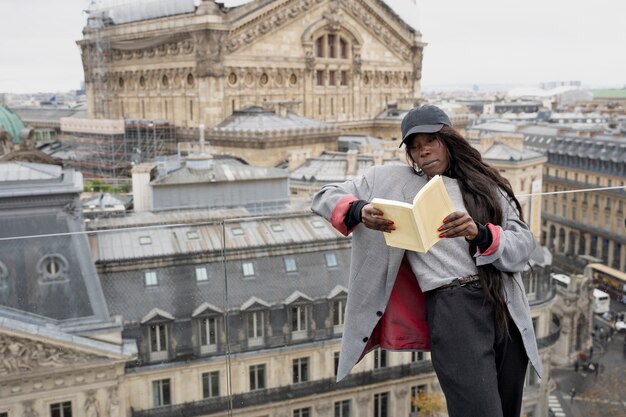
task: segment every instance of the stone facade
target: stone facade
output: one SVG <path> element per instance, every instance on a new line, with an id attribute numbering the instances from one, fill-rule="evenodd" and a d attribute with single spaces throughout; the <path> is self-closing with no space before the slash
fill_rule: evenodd
<path id="1" fill-rule="evenodd" d="M 618 231 L 623 230 L 625 216 L 626 194 L 623 189 L 602 189 L 610 187 L 623 187 L 626 183 L 623 159 L 624 147 L 620 145 L 618 139 L 602 142 L 598 140 L 572 139 L 564 138 L 548 152 L 549 161 L 544 170 L 544 191 L 552 193 L 543 197 L 543 222 L 541 239 L 544 244 L 554 251 L 556 261 L 568 270 L 575 266 L 574 272 L 581 272 L 584 263 L 572 263 L 582 256 L 589 256 L 600 259 L 608 266 L 622 271 L 626 271 L 626 236 Z M 562 191 L 572 191 L 578 189 L 586 189 L 589 191 L 578 193 L 558 193 Z M 562 148 L 570 146 L 569 151 Z"/>
<path id="2" fill-rule="evenodd" d="M 577 360 L 580 353 L 587 352 L 592 345 L 591 334 L 593 318 L 593 304 L 592 299 L 593 283 L 589 277 L 577 274 L 570 276 L 570 283 L 567 288 L 557 286 L 557 301 L 554 307 L 554 312 L 559 316 L 561 323 L 561 336 L 555 347 L 555 353 L 552 358 L 554 364 L 563 366 L 572 364 Z"/>
<path id="3" fill-rule="evenodd" d="M 403 97 L 420 97 L 421 66 L 424 44 L 419 33 L 403 21 L 381 0 L 290 0 L 273 2 L 257 1 L 226 11 L 205 0 L 194 13 L 128 23 L 122 25 L 108 24 L 85 28 L 83 39 L 78 42 L 82 52 L 90 118 L 141 118 L 170 120 L 178 127 L 214 126 L 237 109 L 276 101 L 291 102 L 293 111 L 303 116 L 331 122 L 346 122 L 372 119 L 389 104 Z M 111 55 L 108 60 L 98 50 Z"/>

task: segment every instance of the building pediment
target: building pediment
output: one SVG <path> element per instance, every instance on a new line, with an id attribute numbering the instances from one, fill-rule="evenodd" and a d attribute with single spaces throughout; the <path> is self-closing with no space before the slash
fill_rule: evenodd
<path id="1" fill-rule="evenodd" d="M 86 351 L 82 351 L 48 341 L 32 339 L 13 335 L 0 333 L 0 378 L 6 379 L 16 376 L 22 378 L 28 376 L 25 374 L 37 374 L 80 366 L 116 361 L 116 358 Z"/>
<path id="2" fill-rule="evenodd" d="M 328 26 L 330 30 L 337 30 L 349 20 L 358 22 L 359 26 L 358 30 L 366 30 L 375 38 L 404 60 L 411 60 L 415 31 L 391 11 L 384 3 L 379 1 L 367 2 L 360 0 L 327 1 L 323 0 L 291 0 L 293 1 L 260 3 L 258 9 L 253 12 L 246 8 L 246 13 L 241 16 L 235 15 L 235 19 L 231 21 L 231 29 L 225 44 L 229 54 L 255 42 L 289 24 L 303 19 L 303 15 L 310 13 L 315 9 L 323 9 L 320 14 L 320 21 L 314 25 Z"/>

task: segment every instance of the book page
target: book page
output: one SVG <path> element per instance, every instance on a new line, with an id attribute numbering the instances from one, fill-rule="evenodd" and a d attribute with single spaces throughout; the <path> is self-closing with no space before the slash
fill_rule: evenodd
<path id="1" fill-rule="evenodd" d="M 390 233 L 384 233 L 385 240 L 388 246 L 396 247 L 420 252 L 424 251 L 419 235 L 418 227 L 415 222 L 413 205 L 408 203 L 398 201 L 375 198 L 372 201 L 372 205 L 384 213 L 383 218 L 393 221 L 396 229 Z"/>
<path id="2" fill-rule="evenodd" d="M 431 181 L 419 191 L 414 200 L 414 209 L 417 225 L 424 244 L 425 252 L 441 239 L 437 230 L 443 223 L 443 219 L 456 210 L 449 196 L 442 178 L 438 175 L 429 180 Z"/>

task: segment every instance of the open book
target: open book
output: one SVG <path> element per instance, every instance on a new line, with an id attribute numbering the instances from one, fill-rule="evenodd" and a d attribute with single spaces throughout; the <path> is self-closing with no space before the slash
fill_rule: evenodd
<path id="1" fill-rule="evenodd" d="M 419 252 L 426 252 L 437 242 L 441 239 L 437 230 L 443 223 L 445 217 L 455 211 L 454 207 L 441 176 L 436 175 L 418 192 L 411 204 L 399 201 L 375 198 L 371 202 L 373 206 L 384 213 L 383 218 L 393 221 L 396 229 L 390 233 L 384 233 L 387 245 Z"/>

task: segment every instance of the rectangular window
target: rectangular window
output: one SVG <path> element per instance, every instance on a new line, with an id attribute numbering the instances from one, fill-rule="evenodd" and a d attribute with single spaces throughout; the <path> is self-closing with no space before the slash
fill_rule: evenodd
<path id="1" fill-rule="evenodd" d="M 153 401 L 153 406 L 156 407 L 163 406 L 171 404 L 170 379 L 163 379 L 163 380 L 152 381 Z"/>
<path id="2" fill-rule="evenodd" d="M 141 236 L 140 235 L 139 240 L 140 245 L 150 245 L 152 244 L 152 240 L 150 236 Z"/>
<path id="3" fill-rule="evenodd" d="M 308 408 L 296 409 L 293 412 L 293 417 L 310 417 L 311 415 L 311 409 L 309 406 Z"/>
<path id="4" fill-rule="evenodd" d="M 266 368 L 264 363 L 260 365 L 253 365 L 249 367 L 250 390 L 252 391 L 257 390 L 264 389 L 266 385 L 265 378 Z"/>
<path id="5" fill-rule="evenodd" d="M 323 86 L 324 84 L 324 71 L 322 70 L 317 70 L 316 73 L 316 85 L 319 86 Z"/>
<path id="6" fill-rule="evenodd" d="M 328 57 L 331 58 L 335 58 L 337 57 L 336 50 L 336 36 L 331 34 L 327 35 L 328 41 Z"/>
<path id="7" fill-rule="evenodd" d="M 217 318 L 213 317 L 208 318 L 204 318 L 199 321 L 200 331 L 201 353 L 206 353 L 213 352 L 217 350 Z"/>
<path id="8" fill-rule="evenodd" d="M 411 387 L 411 394 L 410 401 L 411 399 L 410 409 L 411 413 L 418 413 L 420 410 L 420 402 L 424 400 L 424 395 L 427 391 L 427 385 L 419 385 Z"/>
<path id="9" fill-rule="evenodd" d="M 72 417 L 72 410 L 71 401 L 64 401 L 66 402 L 56 403 L 50 404 L 50 417 Z"/>
<path id="10" fill-rule="evenodd" d="M 203 281 L 207 281 L 208 279 L 207 269 L 204 267 L 198 267 L 195 269 L 196 275 L 196 280 L 199 282 Z"/>
<path id="11" fill-rule="evenodd" d="M 325 259 L 327 267 L 336 267 L 338 264 L 337 260 L 336 255 L 335 253 L 326 253 L 325 255 Z"/>
<path id="12" fill-rule="evenodd" d="M 339 41 L 340 51 L 340 57 L 343 59 L 348 59 L 348 43 L 342 38 L 341 37 Z"/>
<path id="13" fill-rule="evenodd" d="M 255 275 L 254 268 L 254 264 L 251 262 L 244 262 L 242 265 L 243 276 L 246 277 L 250 277 Z"/>
<path id="14" fill-rule="evenodd" d="M 293 360 L 293 383 L 298 383 L 307 382 L 309 379 L 308 369 L 309 367 L 309 358 L 299 358 Z"/>
<path id="15" fill-rule="evenodd" d="M 297 267 L 296 260 L 294 257 L 285 257 L 284 259 L 285 271 L 288 272 L 295 272 L 297 271 Z"/>
<path id="16" fill-rule="evenodd" d="M 411 355 L 411 361 L 414 362 L 423 361 L 424 359 L 424 352 L 412 352 Z"/>
<path id="17" fill-rule="evenodd" d="M 274 223 L 270 225 L 272 231 L 275 232 L 283 232 L 284 230 L 283 225 L 279 223 Z"/>
<path id="18" fill-rule="evenodd" d="M 322 36 L 316 40 L 316 56 L 319 57 L 324 57 L 324 37 Z"/>
<path id="19" fill-rule="evenodd" d="M 189 102 L 190 116 L 190 120 L 193 121 L 194 115 L 193 106 L 193 102 L 191 99 Z"/>
<path id="20" fill-rule="evenodd" d="M 219 397 L 219 371 L 212 371 L 214 372 L 203 373 L 202 376 L 203 398 L 210 398 Z"/>
<path id="21" fill-rule="evenodd" d="M 340 353 L 338 352 L 334 352 L 334 374 L 336 377 L 338 373 L 339 359 Z"/>
<path id="22" fill-rule="evenodd" d="M 389 405 L 388 402 L 389 395 L 386 391 L 385 393 L 374 394 L 374 417 L 389 417 L 388 410 Z"/>
<path id="23" fill-rule="evenodd" d="M 387 351 L 380 348 L 377 348 L 374 352 L 374 369 L 383 368 L 387 366 Z"/>
<path id="24" fill-rule="evenodd" d="M 334 403 L 334 417 L 350 417 L 350 409 L 351 401 L 349 400 L 342 400 L 344 401 L 339 401 Z"/>
<path id="25" fill-rule="evenodd" d="M 333 324 L 335 332 L 342 332 L 343 330 L 345 310 L 345 302 L 344 298 L 339 300 L 333 300 Z"/>
<path id="26" fill-rule="evenodd" d="M 167 350 L 167 335 L 166 326 L 163 322 L 159 324 L 154 324 L 149 327 L 150 332 L 151 352 L 159 352 Z"/>
<path id="27" fill-rule="evenodd" d="M 145 286 L 154 286 L 158 285 L 158 281 L 156 273 L 157 272 L 151 271 L 147 272 L 146 271 L 144 275 L 145 281 Z"/>
<path id="28" fill-rule="evenodd" d="M 248 346 L 257 346 L 263 344 L 264 330 L 264 316 L 261 311 L 249 312 L 247 316 L 248 336 Z"/>
<path id="29" fill-rule="evenodd" d="M 329 80 L 328 85 L 333 86 L 337 85 L 336 84 L 336 71 L 329 71 Z"/>
<path id="30" fill-rule="evenodd" d="M 308 328 L 308 309 L 304 306 L 295 306 L 291 308 L 292 318 L 292 330 L 293 334 L 298 333 L 306 332 Z"/>

